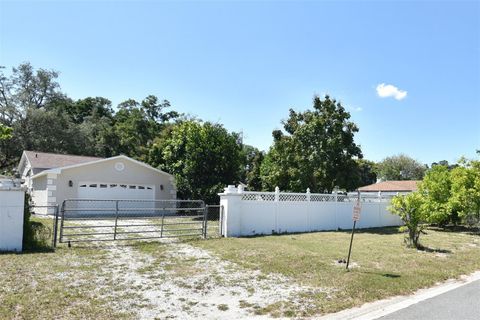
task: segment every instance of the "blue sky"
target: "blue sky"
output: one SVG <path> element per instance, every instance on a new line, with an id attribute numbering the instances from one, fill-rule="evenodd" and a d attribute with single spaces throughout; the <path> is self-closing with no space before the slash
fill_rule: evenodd
<path id="1" fill-rule="evenodd" d="M 170 100 L 174 109 L 197 116 L 202 119 L 222 123 L 230 131 L 244 131 L 245 142 L 265 150 L 272 144 L 271 131 L 282 127 L 280 121 L 287 117 L 289 108 L 304 110 L 311 107 L 313 94 L 329 94 L 343 103 L 360 129 L 355 141 L 361 145 L 365 158 L 377 161 L 394 154 L 405 153 L 425 163 L 442 160 L 455 161 L 461 156 L 475 157 L 475 149 L 480 149 L 480 2 L 440 1 L 409 2 L 405 1 L 251 2 L 93 2 L 48 2 L 2 1 L 0 5 L 0 65 L 10 68 L 28 60 L 36 67 L 51 68 L 61 72 L 59 80 L 64 92 L 76 99 L 91 96 L 102 96 L 110 99 L 116 104 L 128 98 L 141 99 L 150 94 Z"/>

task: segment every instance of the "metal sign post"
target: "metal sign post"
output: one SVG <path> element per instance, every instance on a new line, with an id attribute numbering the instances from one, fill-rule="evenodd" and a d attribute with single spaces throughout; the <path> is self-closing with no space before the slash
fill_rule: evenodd
<path id="1" fill-rule="evenodd" d="M 358 194 L 357 201 L 353 208 L 353 218 L 352 216 L 353 222 L 353 226 L 352 231 L 349 248 L 348 256 L 346 265 L 346 269 L 348 270 L 352 247 L 354 234 L 355 232 L 356 223 L 360 218 L 361 209 L 360 198 L 360 191 L 358 191 Z"/>

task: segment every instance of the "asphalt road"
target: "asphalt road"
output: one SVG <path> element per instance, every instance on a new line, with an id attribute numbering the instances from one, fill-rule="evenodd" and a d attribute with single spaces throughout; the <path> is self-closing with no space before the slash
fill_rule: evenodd
<path id="1" fill-rule="evenodd" d="M 480 320 L 480 279 L 471 283 L 429 299 L 420 302 L 380 318 L 382 320 L 430 320 Z"/>

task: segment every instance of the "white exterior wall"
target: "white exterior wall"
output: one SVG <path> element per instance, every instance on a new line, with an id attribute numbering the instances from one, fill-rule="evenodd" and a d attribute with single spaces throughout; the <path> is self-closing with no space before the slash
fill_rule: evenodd
<path id="1" fill-rule="evenodd" d="M 355 201 L 345 196 L 310 194 L 282 193 L 278 192 L 274 193 L 245 192 L 230 185 L 221 196 L 220 204 L 224 206 L 224 236 L 228 237 L 247 236 L 261 234 L 301 232 L 308 232 L 326 230 L 351 229 L 353 224 L 352 218 L 353 208 Z M 362 199 L 362 206 L 361 217 L 357 224 L 357 228 L 366 228 L 390 226 L 399 226 L 403 224 L 399 217 L 390 213 L 387 209 L 390 200 L 376 196 Z"/>
<path id="2" fill-rule="evenodd" d="M 144 166 L 126 158 L 121 158 L 115 157 L 99 162 L 94 162 L 72 167 L 60 168 L 57 173 L 47 171 L 44 175 L 39 176 L 32 179 L 33 185 L 32 198 L 35 204 L 39 206 L 47 206 L 61 205 L 65 199 L 70 199 L 79 198 L 79 185 L 87 182 L 92 183 L 109 183 L 132 185 L 138 185 L 153 186 L 153 196 L 155 200 L 163 200 L 176 199 L 176 187 L 174 177 L 169 174 L 160 172 Z M 35 212 L 52 214 L 55 210 L 52 208 L 38 208 Z M 122 199 L 136 199 L 136 190 L 131 190 L 127 196 L 122 197 Z M 121 162 L 124 166 L 123 171 L 117 171 L 114 164 Z"/>
<path id="3" fill-rule="evenodd" d="M 23 231 L 24 199 L 25 195 L 23 190 L 0 190 L 0 251 L 22 251 Z"/>

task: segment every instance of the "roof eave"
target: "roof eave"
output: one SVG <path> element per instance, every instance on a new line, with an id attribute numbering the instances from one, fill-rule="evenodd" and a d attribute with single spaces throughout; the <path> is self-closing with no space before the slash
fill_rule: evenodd
<path id="1" fill-rule="evenodd" d="M 57 174 L 61 174 L 62 170 L 65 170 L 79 167 L 103 162 L 116 159 L 124 159 L 129 160 L 139 165 L 155 171 L 162 174 L 169 176 L 173 179 L 173 175 L 153 167 L 140 161 L 134 159 L 124 155 L 119 155 L 113 157 L 107 158 L 103 158 L 99 160 L 96 160 L 79 164 L 72 165 L 56 168 L 43 171 L 31 177 L 34 179 L 48 174 L 49 173 Z"/>

